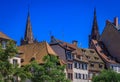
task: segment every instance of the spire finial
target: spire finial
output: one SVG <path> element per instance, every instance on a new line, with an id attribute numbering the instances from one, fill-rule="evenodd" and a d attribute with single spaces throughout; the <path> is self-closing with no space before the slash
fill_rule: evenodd
<path id="1" fill-rule="evenodd" d="M 96 6 L 94 9 L 94 16 L 96 16 Z"/>

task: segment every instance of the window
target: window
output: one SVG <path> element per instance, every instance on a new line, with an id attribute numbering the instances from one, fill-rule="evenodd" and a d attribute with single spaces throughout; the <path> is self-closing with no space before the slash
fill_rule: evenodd
<path id="1" fill-rule="evenodd" d="M 77 68 L 77 62 L 74 62 L 74 68 Z"/>
<path id="2" fill-rule="evenodd" d="M 99 64 L 99 68 L 102 68 L 104 66 L 101 64 Z"/>
<path id="3" fill-rule="evenodd" d="M 68 79 L 72 80 L 73 75 L 71 74 L 73 73 L 68 73 Z"/>
<path id="4" fill-rule="evenodd" d="M 81 69 L 81 64 L 79 62 L 79 69 Z"/>
<path id="5" fill-rule="evenodd" d="M 95 60 L 99 60 L 99 58 L 98 57 L 94 57 Z"/>
<path id="6" fill-rule="evenodd" d="M 90 56 L 86 56 L 88 60 L 90 60 Z"/>
<path id="7" fill-rule="evenodd" d="M 35 59 L 33 56 L 30 61 L 34 61 Z"/>
<path id="8" fill-rule="evenodd" d="M 83 79 L 83 74 L 81 74 L 81 79 Z"/>
<path id="9" fill-rule="evenodd" d="M 93 73 L 90 73 L 89 76 L 90 80 L 93 76 Z"/>
<path id="10" fill-rule="evenodd" d="M 82 64 L 82 69 L 84 69 L 84 64 Z"/>
<path id="11" fill-rule="evenodd" d="M 94 51 L 90 50 L 90 53 L 94 53 Z"/>
<path id="12" fill-rule="evenodd" d="M 84 73 L 83 75 L 83 79 L 85 79 Z"/>
<path id="13" fill-rule="evenodd" d="M 77 79 L 81 79 L 81 74 L 79 73 L 75 73 L 75 78 Z"/>
<path id="14" fill-rule="evenodd" d="M 94 67 L 94 64 L 92 63 L 89 65 L 92 67 Z"/>
<path id="15" fill-rule="evenodd" d="M 117 71 L 117 66 L 114 66 L 113 69 L 115 71 Z"/>
<path id="16" fill-rule="evenodd" d="M 68 69 L 72 69 L 72 64 L 68 63 Z"/>
<path id="17" fill-rule="evenodd" d="M 77 67 L 79 70 L 79 63 L 77 61 Z"/>
<path id="18" fill-rule="evenodd" d="M 67 54 L 67 58 L 68 60 L 72 60 L 72 55 L 70 51 L 67 51 L 66 54 Z"/>
<path id="19" fill-rule="evenodd" d="M 6 42 L 4 41 L 2 41 L 2 48 L 5 49 L 6 47 Z"/>
<path id="20" fill-rule="evenodd" d="M 81 74 L 79 72 L 79 79 L 81 79 Z"/>
<path id="21" fill-rule="evenodd" d="M 87 64 L 84 64 L 84 70 L 87 70 Z"/>
<path id="22" fill-rule="evenodd" d="M 88 75 L 86 73 L 86 79 L 88 79 Z"/>
<path id="23" fill-rule="evenodd" d="M 13 64 L 15 67 L 18 63 L 17 59 L 13 59 Z"/>
<path id="24" fill-rule="evenodd" d="M 120 67 L 118 67 L 118 72 L 120 72 Z"/>

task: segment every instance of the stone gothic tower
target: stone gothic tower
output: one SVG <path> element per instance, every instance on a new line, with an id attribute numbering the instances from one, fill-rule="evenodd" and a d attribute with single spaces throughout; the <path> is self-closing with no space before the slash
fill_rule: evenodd
<path id="1" fill-rule="evenodd" d="M 32 28 L 30 20 L 30 13 L 28 12 L 27 20 L 26 25 L 25 33 L 24 38 L 21 39 L 21 45 L 22 45 L 33 43 L 37 41 L 35 40 L 34 39 L 32 31 Z"/>
<path id="2" fill-rule="evenodd" d="M 93 39 L 98 41 L 100 36 L 99 31 L 97 20 L 96 13 L 96 9 L 94 9 L 94 16 L 92 28 L 91 34 L 89 36 L 89 49 L 91 45 L 91 40 Z"/>

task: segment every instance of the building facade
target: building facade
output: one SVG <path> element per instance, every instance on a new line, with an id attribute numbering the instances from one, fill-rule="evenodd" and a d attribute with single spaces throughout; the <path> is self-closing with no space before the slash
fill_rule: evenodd
<path id="1" fill-rule="evenodd" d="M 89 37 L 89 47 L 90 49 L 94 49 L 102 60 L 103 60 L 105 64 L 105 68 L 108 69 L 112 69 L 117 72 L 119 72 L 120 68 L 119 57 L 120 59 L 119 51 L 120 53 L 119 49 L 120 45 L 119 44 L 119 31 L 118 18 L 116 18 L 114 19 L 114 23 L 111 23 L 111 22 L 107 20 L 106 23 L 105 29 L 104 30 L 100 36 L 98 27 L 97 22 L 96 20 L 98 20 L 94 18 L 96 18 L 96 14 L 94 13 L 93 27 L 92 28 L 91 35 Z"/>
<path id="2" fill-rule="evenodd" d="M 85 55 L 83 55 L 81 49 L 79 49 L 77 45 L 77 41 L 73 41 L 72 44 L 59 40 L 58 40 L 54 37 L 52 35 L 50 44 L 53 49 L 59 56 L 59 57 L 65 61 L 67 66 L 66 65 L 67 78 L 71 80 L 73 82 L 88 82 L 88 62 L 85 57 Z"/>

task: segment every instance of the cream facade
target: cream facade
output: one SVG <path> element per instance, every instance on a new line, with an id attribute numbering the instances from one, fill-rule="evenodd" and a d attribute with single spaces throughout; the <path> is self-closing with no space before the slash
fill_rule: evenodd
<path id="1" fill-rule="evenodd" d="M 74 61 L 73 68 L 73 82 L 88 82 L 88 64 L 87 63 Z"/>

